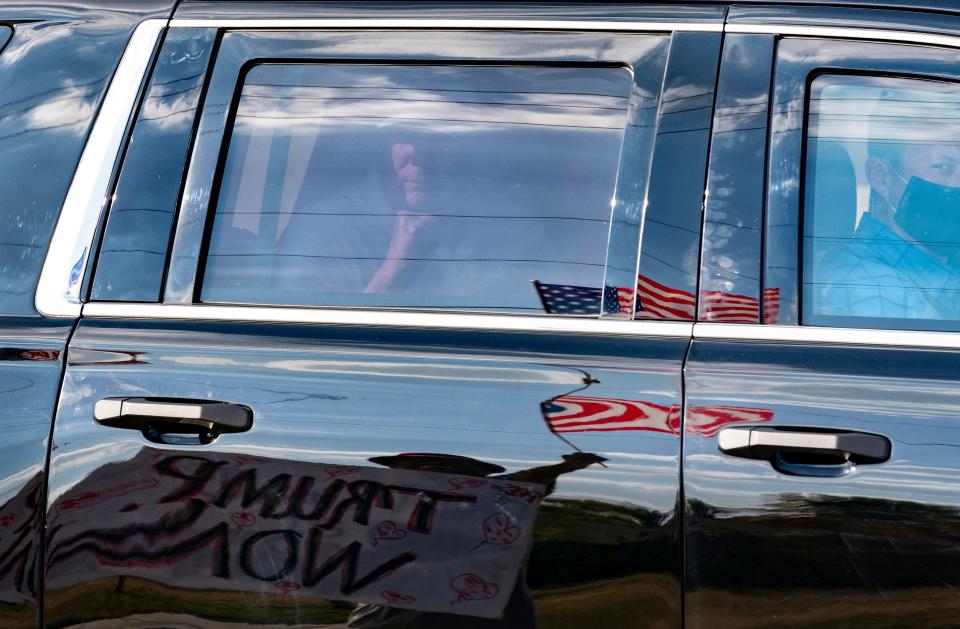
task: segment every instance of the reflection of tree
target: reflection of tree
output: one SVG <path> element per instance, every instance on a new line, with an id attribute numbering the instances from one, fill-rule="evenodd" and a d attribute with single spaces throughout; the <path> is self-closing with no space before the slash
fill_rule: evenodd
<path id="1" fill-rule="evenodd" d="M 960 508 L 878 498 L 832 496 L 816 494 L 783 493 L 760 508 L 747 511 L 712 506 L 695 499 L 687 501 L 688 565 L 695 575 L 693 581 L 704 587 L 722 586 L 726 588 L 859 588 L 873 590 L 909 587 L 960 585 Z"/>
<path id="2" fill-rule="evenodd" d="M 677 556 L 674 528 L 663 514 L 640 507 L 589 500 L 555 499 L 548 498 L 541 505 L 534 531 L 534 544 L 529 565 L 528 582 L 534 588 L 587 582 L 646 572 L 668 572 L 675 569 Z"/>

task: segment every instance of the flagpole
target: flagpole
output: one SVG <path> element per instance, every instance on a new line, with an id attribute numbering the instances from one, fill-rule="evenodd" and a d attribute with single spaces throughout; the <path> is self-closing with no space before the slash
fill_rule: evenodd
<path id="1" fill-rule="evenodd" d="M 557 399 L 575 394 L 586 389 L 593 384 L 599 383 L 599 380 L 594 379 L 588 372 L 578 368 L 570 368 L 583 374 L 583 385 L 573 390 L 550 398 L 540 404 L 541 410 L 541 414 L 550 431 L 554 435 L 566 444 L 578 452 L 586 453 L 566 438 L 555 431 L 551 425 L 547 417 L 547 410 Z M 609 468 L 602 462 L 598 462 L 603 468 Z"/>
<path id="2" fill-rule="evenodd" d="M 537 279 L 531 280 L 537 293 L 543 307 L 545 314 L 552 314 L 551 310 L 544 296 L 542 291 L 540 282 Z"/>

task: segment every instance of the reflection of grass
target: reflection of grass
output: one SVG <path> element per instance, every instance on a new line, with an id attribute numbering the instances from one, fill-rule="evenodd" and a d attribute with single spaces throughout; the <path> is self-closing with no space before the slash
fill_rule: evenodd
<path id="1" fill-rule="evenodd" d="M 47 593 L 45 621 L 48 627 L 61 627 L 99 619 L 122 618 L 132 615 L 159 612 L 188 614 L 207 619 L 230 622 L 289 624 L 323 624 L 346 621 L 351 605 L 344 609 L 335 607 L 326 599 L 273 593 L 243 592 L 216 590 L 197 590 L 167 586 L 143 578 L 125 577 L 121 593 L 116 593 L 118 577 L 110 577 Z"/>
<path id="2" fill-rule="evenodd" d="M 321 625 L 332 623 L 345 623 L 352 604 L 339 609 L 325 599 L 314 597 L 295 598 L 281 594 L 176 588 L 140 578 L 126 577 L 121 593 L 116 593 L 117 577 L 112 577 L 47 593 L 47 627 L 63 627 L 96 620 L 125 618 L 132 615 L 154 613 L 185 614 L 216 621 L 256 624 L 294 624 Z M 592 626 L 614 629 L 642 626 L 647 627 L 674 627 L 679 616 L 679 591 L 674 581 L 666 575 L 644 575 L 568 587 L 534 591 L 539 629 L 579 629 Z M 36 626 L 35 615 L 24 625 Z"/>
<path id="3" fill-rule="evenodd" d="M 847 589 L 829 590 L 796 590 L 755 592 L 735 594 L 710 590 L 705 590 L 687 594 L 686 627 L 705 627 L 780 629 L 800 628 L 869 627 L 873 629 L 893 629 L 908 627 L 960 628 L 960 596 L 951 593 L 947 588 L 925 587 L 866 592 Z"/>
<path id="4" fill-rule="evenodd" d="M 33 600 L 19 604 L 7 603 L 0 603 L 0 627 L 9 628 L 29 627 L 33 629 L 37 626 L 37 608 Z"/>
<path id="5" fill-rule="evenodd" d="M 603 581 L 569 587 L 554 588 L 534 591 L 539 629 L 581 629 L 587 627 L 600 627 L 607 629 L 642 627 L 656 628 L 677 626 L 680 618 L 680 594 L 677 582 L 667 575 L 643 575 Z"/>
<path id="6" fill-rule="evenodd" d="M 657 514 L 640 508 L 588 500 L 552 499 L 546 500 L 541 504 L 534 529 L 534 541 L 561 540 L 584 541 L 584 530 L 590 530 L 589 541 L 596 544 L 618 544 L 636 540 L 645 527 L 652 526 Z"/>

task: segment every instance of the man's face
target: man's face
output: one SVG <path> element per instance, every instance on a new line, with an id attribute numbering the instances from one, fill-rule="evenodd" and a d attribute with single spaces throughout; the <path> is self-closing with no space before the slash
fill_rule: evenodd
<path id="1" fill-rule="evenodd" d="M 916 177 L 939 185 L 951 187 L 960 187 L 960 145 L 947 144 L 937 145 L 913 145 L 904 149 L 899 167 L 886 166 L 880 176 L 881 181 L 874 187 L 889 200 L 893 207 L 897 207 L 911 177 Z"/>

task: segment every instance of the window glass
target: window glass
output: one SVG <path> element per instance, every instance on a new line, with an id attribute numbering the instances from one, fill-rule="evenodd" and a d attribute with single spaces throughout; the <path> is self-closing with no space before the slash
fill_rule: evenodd
<path id="1" fill-rule="evenodd" d="M 599 315 L 611 209 L 633 74 L 624 67 L 380 65 L 376 64 L 263 64 L 247 72 L 234 121 L 216 205 L 201 292 L 202 301 L 236 303 L 444 308 Z"/>
<path id="2" fill-rule="evenodd" d="M 825 75 L 812 83 L 809 116 L 804 210 L 803 321 L 808 324 L 911 329 L 960 329 L 960 85 L 944 82 L 914 79 Z"/>

